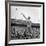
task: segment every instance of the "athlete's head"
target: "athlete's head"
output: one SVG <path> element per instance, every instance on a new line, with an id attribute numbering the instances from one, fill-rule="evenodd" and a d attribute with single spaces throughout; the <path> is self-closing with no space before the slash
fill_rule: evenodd
<path id="1" fill-rule="evenodd" d="M 28 19 L 29 20 L 32 18 L 29 16 Z"/>

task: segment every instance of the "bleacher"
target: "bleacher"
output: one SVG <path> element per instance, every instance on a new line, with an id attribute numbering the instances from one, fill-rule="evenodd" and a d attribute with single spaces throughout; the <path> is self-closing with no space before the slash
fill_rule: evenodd
<path id="1" fill-rule="evenodd" d="M 31 27 L 31 34 L 28 29 L 27 31 L 27 22 L 25 20 L 21 20 L 11 19 L 11 35 L 12 39 L 29 39 L 36 38 L 40 38 L 40 24 L 38 23 L 32 23 L 30 29 Z"/>

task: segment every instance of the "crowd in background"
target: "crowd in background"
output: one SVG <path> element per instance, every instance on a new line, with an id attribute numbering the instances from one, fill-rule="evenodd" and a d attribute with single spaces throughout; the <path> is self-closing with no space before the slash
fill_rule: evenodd
<path id="1" fill-rule="evenodd" d="M 33 39 L 40 38 L 40 28 L 39 28 L 33 27 L 35 28 L 31 28 L 31 31 L 29 28 L 27 31 L 27 28 L 18 30 L 17 32 L 15 28 L 13 28 L 13 30 L 11 32 L 11 38 L 14 39 Z"/>

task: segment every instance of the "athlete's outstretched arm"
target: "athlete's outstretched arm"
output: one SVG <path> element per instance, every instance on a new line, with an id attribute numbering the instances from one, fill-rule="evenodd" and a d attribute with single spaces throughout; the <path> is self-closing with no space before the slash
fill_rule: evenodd
<path id="1" fill-rule="evenodd" d="M 26 20 L 27 20 L 27 17 L 22 13 L 21 13 Z"/>

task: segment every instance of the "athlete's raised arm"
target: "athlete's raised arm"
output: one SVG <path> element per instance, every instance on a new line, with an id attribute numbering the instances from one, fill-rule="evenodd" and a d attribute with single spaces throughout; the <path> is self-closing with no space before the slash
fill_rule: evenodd
<path id="1" fill-rule="evenodd" d="M 26 20 L 29 19 L 22 13 L 21 13 Z"/>

